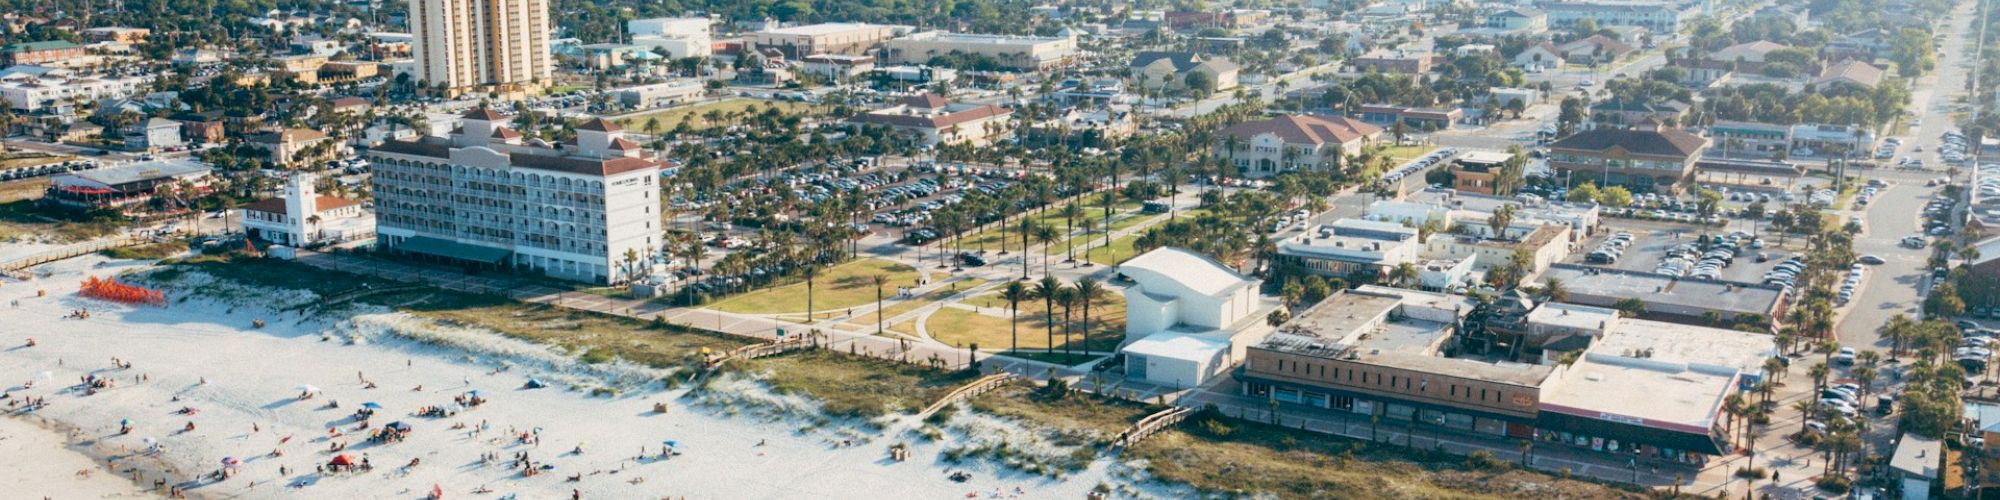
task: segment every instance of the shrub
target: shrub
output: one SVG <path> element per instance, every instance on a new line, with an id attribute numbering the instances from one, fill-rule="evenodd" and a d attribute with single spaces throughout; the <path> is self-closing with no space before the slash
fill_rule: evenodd
<path id="1" fill-rule="evenodd" d="M 582 361 L 589 364 L 599 364 L 611 361 L 615 358 L 614 354 L 608 350 L 600 348 L 589 348 L 581 357 Z"/>
<path id="2" fill-rule="evenodd" d="M 1465 457 L 1465 462 L 1467 467 L 1474 470 L 1492 470 L 1506 468 L 1507 464 L 1496 458 L 1491 452 L 1484 450 L 1478 450 Z"/>
<path id="3" fill-rule="evenodd" d="M 1851 489 L 1851 482 L 1846 478 L 1838 476 L 1826 476 L 1817 481 L 1817 487 L 1836 493 L 1845 493 Z"/>
<path id="4" fill-rule="evenodd" d="M 1735 476 L 1741 478 L 1757 480 L 1765 479 L 1769 477 L 1769 471 L 1763 468 L 1752 466 L 1747 466 L 1736 469 Z"/>

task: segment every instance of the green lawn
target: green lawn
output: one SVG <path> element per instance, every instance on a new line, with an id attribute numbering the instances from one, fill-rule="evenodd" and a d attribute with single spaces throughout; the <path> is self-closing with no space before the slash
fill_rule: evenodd
<path id="1" fill-rule="evenodd" d="M 1396 165 L 1415 159 L 1436 149 L 1436 146 L 1424 145 L 1413 145 L 1411 146 L 1393 146 L 1385 148 L 1381 151 L 1380 156 L 1384 156 L 1391 159 L 1392 163 Z"/>
<path id="2" fill-rule="evenodd" d="M 966 290 L 977 287 L 985 283 L 984 279 L 970 278 L 957 283 L 956 287 L 949 287 L 929 292 L 916 298 L 893 304 L 887 304 L 881 312 L 885 319 L 892 319 L 899 315 L 916 310 Z M 847 322 L 850 324 L 873 326 L 877 320 L 877 312 L 865 312 L 857 315 Z M 912 328 L 904 332 L 914 334 L 916 329 Z"/>
<path id="3" fill-rule="evenodd" d="M 1108 246 L 1101 247 L 1094 245 L 1084 255 L 1092 262 L 1102 265 L 1116 265 L 1135 256 L 1136 252 L 1133 245 L 1137 235 L 1128 235 L 1114 239 Z"/>
<path id="4" fill-rule="evenodd" d="M 675 129 L 681 122 L 686 121 L 691 129 L 702 129 L 718 125 L 725 125 L 726 122 L 709 123 L 703 116 L 711 110 L 724 114 L 748 112 L 753 107 L 760 112 L 765 109 L 776 108 L 788 113 L 800 113 L 809 109 L 808 104 L 740 98 L 642 112 L 612 117 L 620 125 L 630 130 L 643 132 L 645 124 L 651 119 L 658 118 L 660 131 Z"/>
<path id="5" fill-rule="evenodd" d="M 896 262 L 874 259 L 865 259 L 850 262 L 825 270 L 815 279 L 813 305 L 820 311 L 849 308 L 873 303 L 876 298 L 876 289 L 869 277 L 879 274 L 888 276 L 889 280 L 882 288 L 883 296 L 892 296 L 898 286 L 915 286 L 920 275 L 915 268 Z M 731 297 L 710 305 L 709 308 L 729 312 L 752 314 L 805 313 L 807 305 L 807 288 L 804 281 L 787 285 L 759 290 Z"/>
<path id="6" fill-rule="evenodd" d="M 1009 348 L 1014 340 L 1008 305 L 999 293 L 984 293 L 960 303 L 984 309 L 987 314 L 956 308 L 946 307 L 931 315 L 925 326 L 932 338 L 956 346 L 977 344 L 986 349 Z M 1091 306 L 1091 340 L 1084 344 L 1081 333 L 1084 325 L 1081 308 L 1072 308 L 1069 322 L 1075 347 L 1091 350 L 1108 351 L 1116 348 L 1123 336 L 1126 303 L 1121 293 L 1107 293 Z M 1021 301 L 1019 316 L 1019 347 L 1023 349 L 1041 349 L 1050 347 L 1044 303 L 1037 299 Z M 1054 348 L 1066 346 L 1058 326 Z M 1061 322 L 1061 307 L 1056 310 L 1056 320 Z"/>
<path id="7" fill-rule="evenodd" d="M 975 371 L 938 371 L 916 365 L 848 355 L 840 351 L 808 350 L 748 361 L 740 365 L 751 371 L 764 373 L 773 388 L 782 393 L 805 395 L 821 402 L 828 414 L 840 417 L 872 418 L 894 412 L 914 412 L 980 375 Z"/>

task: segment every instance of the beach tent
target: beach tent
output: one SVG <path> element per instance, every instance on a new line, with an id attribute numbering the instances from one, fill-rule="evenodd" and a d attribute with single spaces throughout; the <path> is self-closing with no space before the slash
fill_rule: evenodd
<path id="1" fill-rule="evenodd" d="M 531 378 L 526 383 L 525 387 L 532 389 L 537 389 L 546 387 L 546 385 L 542 382 L 540 380 Z"/>
<path id="2" fill-rule="evenodd" d="M 356 464 L 352 456 L 347 454 L 342 454 L 333 458 L 329 463 L 330 465 L 341 466 L 350 466 Z"/>
<path id="3" fill-rule="evenodd" d="M 382 405 L 375 402 L 366 402 L 362 404 L 362 407 L 369 409 L 383 409 Z"/>
<path id="4" fill-rule="evenodd" d="M 409 424 L 399 421 L 388 423 L 385 427 L 390 430 L 400 432 L 408 432 L 412 429 Z"/>

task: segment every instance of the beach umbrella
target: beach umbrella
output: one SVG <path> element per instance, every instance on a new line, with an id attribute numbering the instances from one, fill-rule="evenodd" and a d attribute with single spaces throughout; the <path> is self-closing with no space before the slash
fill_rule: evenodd
<path id="1" fill-rule="evenodd" d="M 408 431 L 412 428 L 407 424 L 401 421 L 388 423 L 385 427 L 391 430 L 402 432 L 403 431 Z"/>
<path id="2" fill-rule="evenodd" d="M 240 461 L 233 457 L 226 457 L 222 459 L 222 465 L 229 467 L 234 467 L 240 465 Z"/>
<path id="3" fill-rule="evenodd" d="M 476 397 L 480 396 L 481 392 L 476 389 L 468 391 L 468 395 L 471 396 Z"/>
<path id="4" fill-rule="evenodd" d="M 342 454 L 333 458 L 329 463 L 332 465 L 337 465 L 344 466 L 353 464 L 354 460 L 351 455 L 346 454 Z"/>
<path id="5" fill-rule="evenodd" d="M 320 389 L 315 386 L 308 384 L 303 384 L 297 387 L 297 389 L 303 392 L 309 392 L 313 393 L 320 392 Z"/>
<path id="6" fill-rule="evenodd" d="M 362 404 L 362 407 L 369 409 L 383 409 L 382 405 L 375 402 L 366 402 Z"/>
<path id="7" fill-rule="evenodd" d="M 679 445 L 677 440 L 667 440 L 663 441 L 664 446 L 673 447 L 678 447 Z"/>
<path id="8" fill-rule="evenodd" d="M 132 424 L 131 423 L 130 419 L 121 419 L 120 423 L 121 427 L 128 427 Z"/>

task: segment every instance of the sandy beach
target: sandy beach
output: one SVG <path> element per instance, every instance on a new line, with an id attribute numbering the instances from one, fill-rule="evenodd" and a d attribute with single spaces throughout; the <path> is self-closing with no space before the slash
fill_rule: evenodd
<path id="1" fill-rule="evenodd" d="M 137 265 L 90 256 L 47 266 L 48 277 L 0 287 L 0 325 L 0 387 L 8 391 L 9 414 L 75 427 L 81 444 L 68 449 L 51 433 L 0 445 L 22 459 L 17 467 L 0 467 L 0 484 L 31 484 L 29 491 L 55 490 L 58 498 L 127 496 L 133 488 L 74 478 L 86 455 L 111 466 L 95 475 L 136 473 L 140 487 L 181 485 L 189 497 L 421 497 L 436 487 L 451 498 L 663 497 L 716 498 L 940 498 L 1081 497 L 1099 483 L 1125 484 L 1129 469 L 1102 457 L 1081 473 L 1056 480 L 973 461 L 959 467 L 936 458 L 951 442 L 912 439 L 897 425 L 872 436 L 857 426 L 811 428 L 796 421 L 758 417 L 689 404 L 677 392 L 652 387 L 603 398 L 561 388 L 524 389 L 529 378 L 572 380 L 603 373 L 494 358 L 510 351 L 547 349 L 508 339 L 494 354 L 386 336 L 356 343 L 342 340 L 359 329 L 347 318 L 289 318 L 251 307 L 191 300 L 162 307 L 121 306 L 76 296 L 81 279 Z M 413 415 L 421 406 L 453 407 L 455 399 L 476 390 L 488 402 L 439 418 Z M 365 472 L 318 473 L 344 443 L 344 453 L 373 467 Z M 403 442 L 371 443 L 368 433 L 398 421 L 412 428 Z M 889 461 L 885 450 L 893 442 L 908 442 L 913 452 L 910 462 Z M 352 414 L 366 402 L 382 407 L 364 426 Z M 47 406 L 25 413 L 16 405 L 28 398 L 45 398 Z M 540 474 L 524 478 L 517 455 L 524 454 Z M 106 386 L 87 395 L 82 378 L 97 377 Z M 965 483 L 947 479 L 948 469 L 972 473 Z M 79 308 L 92 312 L 88 319 L 64 318 Z M 299 399 L 306 385 L 316 391 L 311 399 Z M 676 455 L 659 458 L 669 440 Z M 666 415 L 652 411 L 662 401 L 670 406 Z M 266 328 L 251 328 L 252 319 L 267 319 Z"/>

